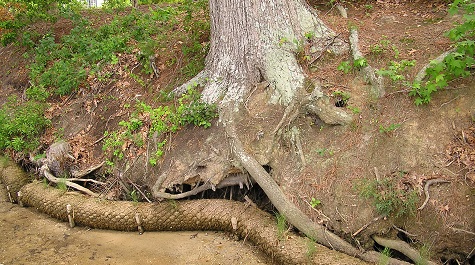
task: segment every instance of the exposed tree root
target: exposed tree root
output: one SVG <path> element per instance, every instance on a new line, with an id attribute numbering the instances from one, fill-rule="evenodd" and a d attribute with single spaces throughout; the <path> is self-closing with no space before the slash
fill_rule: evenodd
<path id="1" fill-rule="evenodd" d="M 428 202 L 430 198 L 429 189 L 430 185 L 438 183 L 449 183 L 449 181 L 442 179 L 432 179 L 427 181 L 424 187 L 424 192 L 426 197 L 424 202 L 423 203 L 418 209 L 419 210 L 423 210 Z"/>
<path id="2" fill-rule="evenodd" d="M 41 171 L 46 178 L 50 181 L 57 184 L 62 182 L 63 183 L 67 186 L 75 189 L 85 193 L 93 197 L 99 197 L 99 194 L 96 193 L 80 185 L 73 182 L 55 177 L 50 171 L 47 165 L 46 164 L 41 167 Z"/>
<path id="3" fill-rule="evenodd" d="M 209 182 L 207 182 L 200 186 L 196 186 L 195 188 L 190 191 L 178 194 L 172 194 L 164 192 L 155 192 L 155 196 L 159 198 L 168 199 L 181 199 L 196 195 L 200 193 L 210 189 L 214 190 L 232 186 L 238 186 L 242 189 L 244 184 L 248 188 L 252 185 L 252 181 L 247 174 L 234 174 L 233 176 L 229 176 L 224 179 L 219 183 L 216 186 Z"/>
<path id="4" fill-rule="evenodd" d="M 369 262 L 377 263 L 379 259 L 380 254 L 374 251 L 370 251 L 363 253 L 341 238 L 326 229 L 325 227 L 314 222 L 290 201 L 287 198 L 278 185 L 257 161 L 257 160 L 246 152 L 240 140 L 236 131 L 234 112 L 234 106 L 225 106 L 222 110 L 222 118 L 231 146 L 233 152 L 237 159 L 264 191 L 272 203 L 288 222 L 308 237 L 323 245 L 333 249 Z M 408 264 L 405 262 L 394 259 L 390 259 L 388 264 Z"/>
<path id="5" fill-rule="evenodd" d="M 400 252 L 406 256 L 417 264 L 437 265 L 437 263 L 427 260 L 416 250 L 410 246 L 410 245 L 405 242 L 400 240 L 396 240 L 388 239 L 377 236 L 373 236 L 373 239 L 380 245 Z"/>
<path id="6" fill-rule="evenodd" d="M 383 81 L 382 77 L 376 75 L 376 70 L 369 65 L 361 68 L 360 71 L 367 82 L 373 86 L 373 92 L 375 96 L 379 97 L 383 97 L 385 93 Z M 352 27 L 350 30 L 350 35 L 349 39 L 350 43 L 350 47 L 352 54 L 353 60 L 357 61 L 356 60 L 364 58 L 361 53 L 359 49 L 358 40 L 358 33 L 357 29 Z M 347 13 L 345 8 L 337 4 L 337 8 L 342 16 L 342 17 L 348 18 Z"/>
<path id="7" fill-rule="evenodd" d="M 426 76 L 427 73 L 426 72 L 427 68 L 433 63 L 439 63 L 443 61 L 448 55 L 455 51 L 455 49 L 453 48 L 443 53 L 429 63 L 427 64 L 419 71 L 414 80 L 416 82 L 422 82 L 422 81 Z"/>

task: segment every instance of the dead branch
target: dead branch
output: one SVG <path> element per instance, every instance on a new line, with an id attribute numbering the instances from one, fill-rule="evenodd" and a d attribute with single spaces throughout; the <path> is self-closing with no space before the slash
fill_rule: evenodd
<path id="1" fill-rule="evenodd" d="M 429 260 L 425 260 L 425 259 L 420 253 L 420 252 L 411 247 L 409 244 L 401 240 L 397 240 L 387 239 L 376 235 L 372 237 L 375 242 L 384 247 L 399 251 L 410 259 L 416 264 L 418 264 L 424 261 L 425 262 L 424 264 L 432 265 L 436 265 L 437 264 Z"/>
<path id="2" fill-rule="evenodd" d="M 72 170 L 71 173 L 72 176 L 77 179 L 77 178 L 81 178 L 89 174 L 98 169 L 104 165 L 104 162 L 101 163 L 96 165 L 95 165 L 83 170 L 75 171 L 77 170 Z M 94 180 L 90 180 L 91 182 L 95 182 L 96 183 Z M 102 183 L 97 183 L 102 185 L 104 184 Z M 79 179 L 78 181 L 80 181 Z"/>
<path id="3" fill-rule="evenodd" d="M 62 182 L 67 186 L 72 188 L 83 192 L 91 196 L 95 197 L 99 197 L 99 194 L 96 193 L 80 185 L 67 180 L 58 178 L 53 175 L 50 171 L 47 165 L 45 164 L 40 169 L 44 176 L 50 181 L 54 183 L 58 183 Z"/>
<path id="4" fill-rule="evenodd" d="M 409 236 L 413 237 L 417 237 L 417 235 L 412 234 L 408 232 L 407 231 L 400 228 L 393 224 L 393 226 L 392 224 L 393 228 L 400 232 L 401 232 Z"/>
<path id="5" fill-rule="evenodd" d="M 364 225 L 354 233 L 351 235 L 354 237 L 356 236 L 369 226 L 380 219 L 384 217 L 384 215 L 379 215 L 381 216 L 378 216 L 372 219 L 371 221 Z"/>
<path id="6" fill-rule="evenodd" d="M 430 198 L 429 189 L 430 185 L 438 183 L 449 183 L 449 181 L 442 179 L 432 179 L 427 181 L 424 188 L 424 192 L 426 197 L 424 202 L 423 203 L 418 209 L 419 210 L 423 210 L 426 205 L 428 202 Z"/>

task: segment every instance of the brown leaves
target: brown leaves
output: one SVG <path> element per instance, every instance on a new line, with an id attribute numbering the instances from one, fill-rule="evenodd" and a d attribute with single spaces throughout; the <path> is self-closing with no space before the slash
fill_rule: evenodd
<path id="1" fill-rule="evenodd" d="M 449 162 L 448 165 L 455 163 L 456 165 L 461 166 L 468 170 L 470 174 L 470 172 L 475 172 L 475 127 L 471 127 L 461 131 L 455 138 L 453 144 L 448 147 L 446 151 L 446 156 Z"/>

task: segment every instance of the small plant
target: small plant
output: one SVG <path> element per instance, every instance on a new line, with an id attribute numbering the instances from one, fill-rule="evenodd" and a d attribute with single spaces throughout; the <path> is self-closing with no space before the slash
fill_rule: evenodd
<path id="1" fill-rule="evenodd" d="M 392 82 L 397 83 L 405 83 L 406 77 L 402 74 L 407 70 L 415 65 L 415 60 L 401 60 L 400 62 L 392 61 L 390 62 L 388 67 L 387 69 L 383 68 L 377 71 L 378 74 L 382 76 L 386 76 L 390 78 Z"/>
<path id="2" fill-rule="evenodd" d="M 364 57 L 360 57 L 362 58 L 359 58 L 355 60 L 354 59 L 353 65 L 356 69 L 360 69 L 364 68 L 368 66 L 368 62 L 367 61 Z"/>
<path id="3" fill-rule="evenodd" d="M 135 189 L 131 191 L 130 194 L 130 199 L 133 201 L 131 202 L 138 203 L 139 201 L 139 196 Z"/>
<path id="4" fill-rule="evenodd" d="M 277 231 L 279 240 L 285 239 L 284 238 L 284 236 L 288 228 L 288 225 L 285 216 L 277 212 L 276 215 L 277 227 Z"/>
<path id="5" fill-rule="evenodd" d="M 372 200 L 378 213 L 386 216 L 390 216 L 394 215 L 396 217 L 402 216 L 406 214 L 413 214 L 416 209 L 416 203 L 418 198 L 416 190 L 404 190 L 398 187 L 399 176 L 392 176 L 378 180 L 364 179 L 357 183 L 356 188 L 360 193 L 363 198 Z"/>
<path id="6" fill-rule="evenodd" d="M 429 260 L 430 260 L 431 255 L 430 254 L 430 245 L 424 244 L 423 244 L 419 251 L 420 255 L 420 259 L 415 262 L 416 265 L 427 265 Z"/>
<path id="7" fill-rule="evenodd" d="M 335 106 L 338 107 L 343 107 L 347 106 L 348 101 L 351 97 L 349 93 L 343 91 L 337 90 L 332 93 L 332 96 L 336 98 L 336 101 Z"/>
<path id="8" fill-rule="evenodd" d="M 379 125 L 379 132 L 381 133 L 385 133 L 387 134 L 393 132 L 401 126 L 401 124 L 397 124 L 393 123 L 386 127 L 382 125 Z"/>
<path id="9" fill-rule="evenodd" d="M 315 32 L 306 32 L 304 35 L 307 40 L 310 40 L 314 38 L 315 36 Z"/>
<path id="10" fill-rule="evenodd" d="M 349 61 L 345 61 L 341 62 L 337 68 L 337 70 L 344 72 L 346 74 L 348 74 L 351 70 L 352 68 Z"/>
<path id="11" fill-rule="evenodd" d="M 360 109 L 357 107 L 351 106 L 347 106 L 347 110 L 348 109 L 354 113 L 354 114 L 358 114 L 361 113 L 361 109 Z"/>
<path id="12" fill-rule="evenodd" d="M 308 259 L 311 259 L 316 252 L 317 251 L 316 246 L 316 245 L 315 241 L 309 238 L 307 238 L 307 250 L 306 255 Z"/>
<path id="13" fill-rule="evenodd" d="M 381 253 L 381 255 L 380 259 L 378 263 L 378 265 L 385 265 L 389 264 L 389 261 L 391 257 L 391 250 L 389 248 L 385 247 Z"/>
<path id="14" fill-rule="evenodd" d="M 56 187 L 61 191 L 66 192 L 68 188 L 67 187 L 66 182 L 65 184 L 66 180 L 65 178 L 60 178 L 58 183 L 56 183 Z"/>
<path id="15" fill-rule="evenodd" d="M 321 148 L 316 150 L 317 154 L 319 154 L 321 156 L 325 156 L 326 154 L 330 155 L 330 156 L 334 154 L 335 153 L 331 150 L 326 149 L 328 148 Z"/>
<path id="16" fill-rule="evenodd" d="M 321 201 L 317 199 L 312 197 L 311 201 L 310 202 L 311 207 L 314 208 L 315 208 L 321 204 Z"/>

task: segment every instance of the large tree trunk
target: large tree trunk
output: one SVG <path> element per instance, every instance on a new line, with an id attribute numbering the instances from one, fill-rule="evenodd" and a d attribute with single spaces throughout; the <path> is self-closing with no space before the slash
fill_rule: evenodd
<path id="1" fill-rule="evenodd" d="M 303 86 L 305 77 L 295 55 L 297 51 L 303 47 L 305 36 L 312 36 L 317 49 L 322 49 L 335 40 L 335 34 L 320 21 L 304 1 L 296 0 L 270 0 L 266 1 L 256 0 L 235 1 L 231 0 L 210 0 L 211 34 L 211 48 L 206 61 L 206 68 L 200 77 L 202 79 L 206 78 L 206 84 L 203 93 L 203 98 L 208 102 L 242 102 L 245 94 L 262 79 L 268 81 L 273 89 L 270 101 L 274 103 L 289 104 L 296 93 Z M 347 47 L 340 41 L 338 45 L 332 45 L 332 49 L 339 52 Z"/>
<path id="2" fill-rule="evenodd" d="M 278 185 L 257 160 L 241 140 L 237 129 L 238 119 L 244 116 L 243 104 L 253 88 L 259 83 L 264 81 L 268 83 L 268 103 L 282 105 L 286 107 L 283 119 L 272 133 L 276 135 L 285 120 L 298 113 L 300 108 L 304 107 L 305 111 L 314 112 L 326 123 L 347 123 L 350 119 L 341 111 L 329 105 L 317 84 L 310 95 L 305 92 L 306 77 L 296 57 L 297 52 L 302 49 L 304 44 L 312 43 L 317 51 L 329 48 L 337 53 L 347 50 L 344 42 L 336 38 L 334 33 L 323 23 L 303 0 L 210 0 L 211 34 L 211 46 L 206 62 L 205 70 L 188 83 L 176 90 L 181 93 L 190 83 L 204 85 L 203 98 L 206 102 L 219 103 L 221 120 L 229 140 L 234 157 L 260 186 L 280 213 L 286 217 L 287 221 L 309 237 L 326 246 L 371 262 L 378 262 L 379 254 L 374 252 L 363 253 L 321 225 L 315 223 L 288 199 Z M 402 264 L 398 261 L 390 259 L 389 264 Z M 311 41 L 306 42 L 310 36 Z"/>

